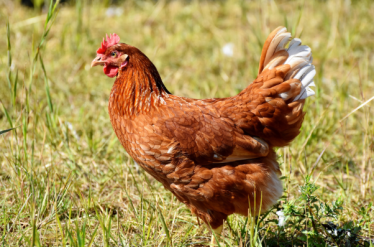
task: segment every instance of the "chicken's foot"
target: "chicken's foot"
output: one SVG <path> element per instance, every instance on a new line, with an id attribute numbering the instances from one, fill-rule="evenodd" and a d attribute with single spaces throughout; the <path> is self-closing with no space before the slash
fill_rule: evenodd
<path id="1" fill-rule="evenodd" d="M 211 245 L 210 245 L 211 247 L 216 246 L 217 246 L 217 240 L 219 241 L 221 234 L 221 233 L 223 229 L 223 225 L 222 225 L 215 229 L 212 229 Z"/>

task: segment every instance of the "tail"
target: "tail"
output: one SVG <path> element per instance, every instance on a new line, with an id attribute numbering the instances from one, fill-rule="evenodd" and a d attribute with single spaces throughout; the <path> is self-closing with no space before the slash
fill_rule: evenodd
<path id="1" fill-rule="evenodd" d="M 315 94 L 313 90 L 309 86 L 315 86 L 313 79 L 316 73 L 315 68 L 312 64 L 312 56 L 310 47 L 301 44 L 301 40 L 297 38 L 292 39 L 290 34 L 285 27 L 279 27 L 270 34 L 265 42 L 261 55 L 259 67 L 259 75 L 266 70 L 271 70 L 278 66 L 285 65 L 289 65 L 290 69 L 283 79 L 286 81 L 292 79 L 297 79 L 302 82 L 300 93 L 297 95 L 292 95 L 292 92 L 282 92 L 280 95 L 285 101 L 294 96 L 293 101 L 296 101 L 304 99 Z M 289 44 L 287 48 L 285 47 Z"/>
<path id="2" fill-rule="evenodd" d="M 304 117 L 303 106 L 307 97 L 314 95 L 314 91 L 309 86 L 315 86 L 313 79 L 316 73 L 315 68 L 312 64 L 312 60 L 311 49 L 307 46 L 301 44 L 301 40 L 296 38 L 291 39 L 291 34 L 283 27 L 277 27 L 268 37 L 264 44 L 260 60 L 259 69 L 259 73 L 257 79 L 243 91 L 244 94 L 249 93 L 255 109 L 251 109 L 252 113 L 257 116 L 258 124 L 255 129 L 251 129 L 244 125 L 243 128 L 249 130 L 245 132 L 257 136 L 266 141 L 272 146 L 285 146 L 295 138 L 298 134 Z"/>

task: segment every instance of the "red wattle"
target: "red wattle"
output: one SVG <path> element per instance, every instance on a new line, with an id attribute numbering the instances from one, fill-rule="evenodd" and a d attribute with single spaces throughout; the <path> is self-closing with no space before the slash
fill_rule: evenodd
<path id="1" fill-rule="evenodd" d="M 118 72 L 118 67 L 113 66 L 109 65 L 110 66 L 104 65 L 103 69 L 105 74 L 109 77 L 111 77 L 111 78 L 116 76 Z"/>

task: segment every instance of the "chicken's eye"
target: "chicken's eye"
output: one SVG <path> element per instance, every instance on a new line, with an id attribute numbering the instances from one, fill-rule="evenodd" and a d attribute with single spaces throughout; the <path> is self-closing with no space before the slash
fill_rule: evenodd
<path id="1" fill-rule="evenodd" d="M 111 55 L 113 57 L 114 57 L 118 54 L 116 52 L 112 52 Z"/>

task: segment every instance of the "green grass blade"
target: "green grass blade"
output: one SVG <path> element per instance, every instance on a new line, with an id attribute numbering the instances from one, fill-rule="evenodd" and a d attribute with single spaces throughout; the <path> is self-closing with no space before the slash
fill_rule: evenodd
<path id="1" fill-rule="evenodd" d="M 0 130 L 0 135 L 4 134 L 8 132 L 17 128 L 17 127 L 13 128 L 12 128 L 4 130 Z"/>
<path id="2" fill-rule="evenodd" d="M 0 100 L 0 103 L 2 103 L 3 109 L 4 114 L 5 114 L 9 124 L 12 129 L 13 127 L 13 123 L 11 118 L 7 110 L 4 105 Z"/>
<path id="3" fill-rule="evenodd" d="M 13 95 L 12 93 L 13 97 L 13 100 L 12 100 L 14 108 L 16 105 L 16 100 L 17 92 L 18 76 L 18 69 L 16 72 L 16 77 L 14 81 L 13 90 Z"/>
<path id="4" fill-rule="evenodd" d="M 171 247 L 172 245 L 172 239 L 171 239 L 169 231 L 164 219 L 164 217 L 160 209 L 158 209 L 159 214 L 163 228 L 165 233 L 167 237 L 167 239 L 170 244 Z"/>
<path id="5" fill-rule="evenodd" d="M 94 240 L 96 236 L 98 228 L 100 224 L 97 224 L 95 228 L 93 233 L 92 234 L 91 238 L 87 246 L 90 247 L 91 247 L 94 242 Z"/>

